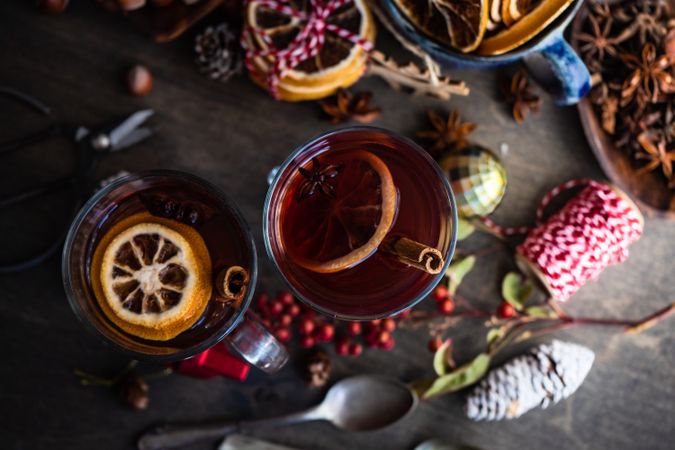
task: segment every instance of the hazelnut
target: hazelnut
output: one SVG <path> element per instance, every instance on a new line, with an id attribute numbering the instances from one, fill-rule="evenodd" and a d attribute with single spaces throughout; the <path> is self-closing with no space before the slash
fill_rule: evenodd
<path id="1" fill-rule="evenodd" d="M 129 11 L 142 8 L 146 4 L 146 0 L 118 0 L 118 2 L 122 10 Z"/>
<path id="2" fill-rule="evenodd" d="M 46 14 L 55 15 L 60 14 L 64 12 L 70 0 L 37 0 L 37 5 L 40 11 Z"/>
<path id="3" fill-rule="evenodd" d="M 153 84 L 153 80 L 151 72 L 144 65 L 134 65 L 128 72 L 126 76 L 127 89 L 133 96 L 144 96 L 150 92 Z"/>

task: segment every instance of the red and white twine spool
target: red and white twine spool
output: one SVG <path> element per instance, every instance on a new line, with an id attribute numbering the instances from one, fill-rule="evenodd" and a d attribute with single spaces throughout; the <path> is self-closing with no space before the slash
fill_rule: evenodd
<path id="1" fill-rule="evenodd" d="M 609 265 L 621 262 L 627 258 L 629 246 L 641 237 L 643 230 L 643 218 L 637 207 L 619 190 L 594 180 L 576 179 L 557 186 L 544 197 L 537 211 L 537 226 L 530 228 L 525 227 L 509 228 L 498 226 L 488 219 L 482 220 L 485 224 L 504 235 L 526 234 L 526 239 L 517 248 L 518 263 L 522 269 L 535 274 L 554 298 L 561 301 L 565 301 L 589 280 L 594 279 Z M 562 192 L 580 186 L 586 186 L 556 213 L 544 221 L 544 210 L 553 198 Z"/>
<path id="2" fill-rule="evenodd" d="M 326 20 L 337 10 L 354 0 L 310 0 L 310 12 L 300 11 L 286 0 L 246 0 L 244 4 L 245 8 L 250 1 L 254 1 L 261 6 L 299 20 L 303 23 L 303 27 L 286 48 L 280 49 L 275 47 L 265 29 L 248 26 L 242 32 L 241 44 L 245 51 L 245 64 L 250 73 L 256 75 L 263 75 L 269 91 L 278 99 L 278 85 L 283 76 L 305 60 L 315 57 L 323 48 L 326 32 L 330 32 L 359 46 L 367 52 L 371 51 L 373 47 L 371 42 L 350 31 L 330 23 Z M 273 62 L 271 69 L 265 74 L 258 74 L 258 70 L 254 65 L 253 60 L 260 57 L 270 57 Z M 265 42 L 267 49 L 255 49 L 249 41 L 248 36 L 257 36 Z"/>

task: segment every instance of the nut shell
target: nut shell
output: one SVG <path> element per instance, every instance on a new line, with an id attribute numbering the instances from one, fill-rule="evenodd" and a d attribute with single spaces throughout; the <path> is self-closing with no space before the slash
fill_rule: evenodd
<path id="1" fill-rule="evenodd" d="M 152 90 L 153 82 L 153 78 L 151 73 L 148 68 L 142 65 L 134 65 L 128 72 L 126 76 L 126 82 L 129 93 L 135 96 L 145 96 Z"/>

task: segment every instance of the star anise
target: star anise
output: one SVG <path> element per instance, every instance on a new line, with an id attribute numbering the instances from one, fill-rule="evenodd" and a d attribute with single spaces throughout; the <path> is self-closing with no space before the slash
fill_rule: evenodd
<path id="1" fill-rule="evenodd" d="M 589 15 L 588 20 L 591 28 L 590 33 L 583 32 L 575 34 L 575 38 L 582 43 L 579 48 L 584 56 L 586 63 L 592 65 L 592 70 L 599 71 L 606 56 L 616 56 L 618 53 L 617 46 L 618 42 L 616 38 L 610 36 L 613 20 L 611 16 L 606 17 L 602 26 L 600 22 L 594 15 Z"/>
<path id="2" fill-rule="evenodd" d="M 343 164 L 331 165 L 322 167 L 317 157 L 312 159 L 312 168 L 309 170 L 302 167 L 298 168 L 299 172 L 305 179 L 299 189 L 297 196 L 298 200 L 302 200 L 313 195 L 318 191 L 330 198 L 335 198 L 335 187 L 331 182 L 344 168 Z"/>
<path id="3" fill-rule="evenodd" d="M 644 114 L 642 112 L 636 113 L 628 109 L 622 109 L 620 118 L 622 126 L 621 128 L 622 132 L 615 141 L 616 146 L 620 148 L 625 147 L 626 150 L 639 151 L 642 148 L 635 137 L 645 132 L 651 131 L 656 123 L 659 121 L 660 116 L 659 112 Z"/>
<path id="4" fill-rule="evenodd" d="M 330 121 L 335 124 L 341 123 L 350 120 L 355 120 L 362 123 L 369 123 L 376 119 L 381 113 L 381 109 L 376 107 L 371 106 L 372 93 L 364 91 L 352 94 L 349 90 L 340 89 L 335 97 L 335 102 L 330 102 L 326 100 L 319 102 L 322 109 L 326 115 L 330 117 Z"/>
<path id="5" fill-rule="evenodd" d="M 659 130 L 659 132 L 665 140 L 666 144 L 670 145 L 675 143 L 675 102 L 670 102 L 667 106 L 663 114 L 662 122 L 662 126 Z"/>
<path id="6" fill-rule="evenodd" d="M 432 110 L 427 111 L 428 117 L 434 129 L 430 130 L 418 131 L 415 136 L 427 140 L 434 142 L 428 149 L 429 153 L 433 156 L 437 156 L 447 149 L 458 149 L 468 146 L 467 136 L 476 128 L 476 124 L 468 122 L 461 122 L 458 109 L 454 109 L 449 115 L 447 120 L 442 118 L 438 113 Z"/>
<path id="7" fill-rule="evenodd" d="M 666 148 L 666 143 L 664 139 L 660 139 L 656 140 L 650 133 L 645 132 L 638 135 L 638 141 L 643 149 L 643 153 L 637 153 L 635 158 L 649 161 L 646 165 L 640 168 L 637 173 L 641 174 L 646 173 L 661 167 L 662 171 L 666 178 L 670 180 L 673 176 L 673 161 L 675 161 L 675 152 L 669 152 Z"/>
<path id="8" fill-rule="evenodd" d="M 635 3 L 622 13 L 628 19 L 623 22 L 630 22 L 630 25 L 623 30 L 617 37 L 617 42 L 622 42 L 638 34 L 640 45 L 644 45 L 650 38 L 657 42 L 666 34 L 667 29 L 664 25 L 664 21 L 662 17 L 664 13 L 664 4 L 663 0 L 642 0 Z"/>
<path id="9" fill-rule="evenodd" d="M 538 111 L 541 105 L 541 99 L 533 93 L 525 71 L 521 69 L 513 75 L 512 79 L 503 81 L 501 88 L 504 98 L 512 107 L 512 113 L 514 118 L 518 124 L 522 124 L 529 113 Z"/>
<path id="10" fill-rule="evenodd" d="M 600 20 L 604 20 L 615 16 L 610 7 L 609 3 L 605 0 L 606 1 L 596 1 L 588 3 L 587 4 L 591 14 L 596 18 Z"/>
<path id="11" fill-rule="evenodd" d="M 651 43 L 647 43 L 643 47 L 640 58 L 631 53 L 623 53 L 619 55 L 621 59 L 632 71 L 631 75 L 626 78 L 622 86 L 621 105 L 625 106 L 637 96 L 644 95 L 648 101 L 653 103 L 661 100 L 662 94 L 675 93 L 675 79 L 670 73 L 670 68 L 675 65 L 675 61 L 672 61 L 665 55 L 658 56 L 655 46 Z"/>

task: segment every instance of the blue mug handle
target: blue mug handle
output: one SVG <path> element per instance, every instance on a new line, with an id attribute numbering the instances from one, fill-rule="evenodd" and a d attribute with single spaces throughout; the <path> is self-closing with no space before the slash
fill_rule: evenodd
<path id="1" fill-rule="evenodd" d="M 591 86 L 591 79 L 588 69 L 572 47 L 565 40 L 561 34 L 559 34 L 542 48 L 524 58 L 524 62 L 534 79 L 548 91 L 557 105 L 570 105 L 576 103 L 587 94 Z"/>

